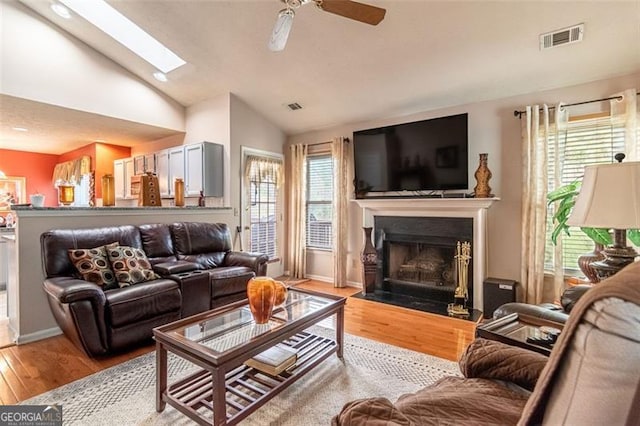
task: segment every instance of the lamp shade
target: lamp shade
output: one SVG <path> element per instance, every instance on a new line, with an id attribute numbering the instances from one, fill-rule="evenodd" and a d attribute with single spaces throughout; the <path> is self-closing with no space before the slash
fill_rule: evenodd
<path id="1" fill-rule="evenodd" d="M 640 229 L 640 162 L 617 163 L 586 166 L 581 189 L 567 224 L 573 226 L 615 229 Z"/>

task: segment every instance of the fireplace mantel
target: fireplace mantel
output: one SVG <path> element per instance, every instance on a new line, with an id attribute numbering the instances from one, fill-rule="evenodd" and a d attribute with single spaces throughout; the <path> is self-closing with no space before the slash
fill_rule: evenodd
<path id="1" fill-rule="evenodd" d="M 374 211 L 385 210 L 396 210 L 398 209 L 412 211 L 422 211 L 426 210 L 433 211 L 475 211 L 479 209 L 488 209 L 495 202 L 500 200 L 500 198 L 403 198 L 399 199 L 389 198 L 381 198 L 379 199 L 360 199 L 354 200 L 360 207 Z"/>
<path id="2" fill-rule="evenodd" d="M 374 227 L 374 216 L 452 217 L 464 217 L 473 218 L 473 249 L 474 269 L 473 274 L 474 284 L 474 308 L 481 311 L 483 305 L 482 284 L 487 275 L 488 254 L 487 243 L 487 211 L 499 198 L 378 198 L 374 199 L 362 199 L 352 200 L 363 209 L 363 227 Z"/>

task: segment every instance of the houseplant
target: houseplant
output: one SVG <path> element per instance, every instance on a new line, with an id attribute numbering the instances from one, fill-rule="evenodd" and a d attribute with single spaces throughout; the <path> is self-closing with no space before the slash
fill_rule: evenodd
<path id="1" fill-rule="evenodd" d="M 567 223 L 580 191 L 581 179 L 558 188 L 547 195 L 548 204 L 558 202 L 553 218 L 554 227 L 551 237 L 552 243 L 556 246 L 558 236 L 563 232 L 570 236 L 570 228 Z M 613 238 L 608 229 L 604 228 L 600 228 L 580 227 L 581 231 L 589 237 L 596 244 L 595 249 L 592 253 L 587 253 L 579 257 L 578 262 L 580 268 L 585 275 L 591 282 L 595 283 L 599 282 L 599 278 L 590 265 L 593 261 L 600 260 L 604 257 L 601 252 L 604 247 L 613 243 Z M 627 230 L 627 236 L 631 242 L 637 246 L 640 246 L 640 230 L 636 229 Z"/>
<path id="2" fill-rule="evenodd" d="M 551 192 L 547 196 L 548 204 L 559 202 L 553 217 L 553 221 L 555 225 L 551 237 L 553 244 L 557 244 L 557 238 L 563 231 L 570 237 L 570 228 L 567 224 L 570 215 L 580 191 L 581 180 L 577 180 L 569 184 L 562 186 Z M 597 244 L 608 245 L 613 244 L 613 239 L 608 229 L 604 228 L 596 228 L 580 227 L 581 231 Z M 634 245 L 640 246 L 640 230 L 636 229 L 627 230 L 627 236 Z"/>

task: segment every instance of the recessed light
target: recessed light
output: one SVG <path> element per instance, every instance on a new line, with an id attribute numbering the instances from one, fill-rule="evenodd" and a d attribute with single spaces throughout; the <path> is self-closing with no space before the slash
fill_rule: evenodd
<path id="1" fill-rule="evenodd" d="M 167 76 L 163 73 L 158 71 L 153 73 L 153 77 L 159 81 L 163 82 L 167 82 L 168 80 Z"/>
<path id="2" fill-rule="evenodd" d="M 68 8 L 58 3 L 52 3 L 51 8 L 55 13 L 61 17 L 66 19 L 70 19 L 71 18 L 71 14 Z"/>
<path id="3" fill-rule="evenodd" d="M 185 61 L 113 7 L 103 0 L 60 0 L 60 2 L 91 23 L 161 71 L 167 73 L 185 64 Z"/>
<path id="4" fill-rule="evenodd" d="M 12 129 L 16 131 L 25 132 L 29 131 L 28 130 L 27 128 L 19 127 L 13 127 Z"/>

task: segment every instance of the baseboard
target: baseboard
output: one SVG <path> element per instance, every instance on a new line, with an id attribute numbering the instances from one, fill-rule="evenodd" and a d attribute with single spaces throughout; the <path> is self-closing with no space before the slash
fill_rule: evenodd
<path id="1" fill-rule="evenodd" d="M 313 280 L 330 283 L 333 283 L 333 278 L 331 277 L 321 276 L 317 275 L 305 274 L 305 277 Z"/>
<path id="2" fill-rule="evenodd" d="M 22 335 L 17 336 L 15 340 L 17 345 L 29 343 L 55 336 L 62 334 L 62 330 L 58 327 L 54 327 L 52 328 L 38 331 L 38 332 Z"/>
<path id="3" fill-rule="evenodd" d="M 362 289 L 362 284 L 359 282 L 351 281 L 347 281 L 347 287 L 352 287 L 360 289 Z"/>

